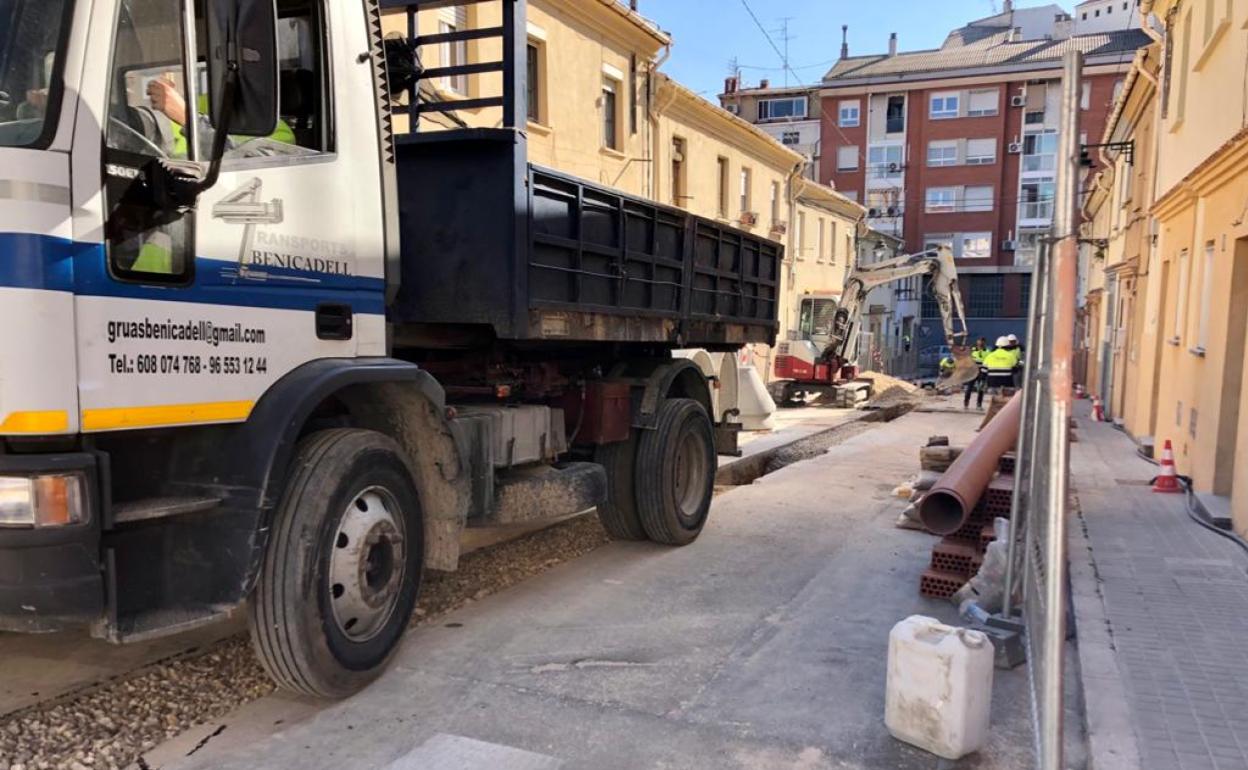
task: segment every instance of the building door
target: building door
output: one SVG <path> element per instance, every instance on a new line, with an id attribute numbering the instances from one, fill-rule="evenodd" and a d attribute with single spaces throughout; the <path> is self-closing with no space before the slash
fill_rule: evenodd
<path id="1" fill-rule="evenodd" d="M 1248 341 L 1248 238 L 1236 241 L 1232 264 L 1231 289 L 1226 337 L 1227 344 L 1222 382 L 1213 490 L 1216 495 L 1232 496 L 1237 457 L 1243 456 L 1238 445 L 1240 438 L 1240 406 L 1243 395 L 1245 346 Z"/>
<path id="2" fill-rule="evenodd" d="M 1118 285 L 1117 280 L 1108 280 L 1104 308 L 1105 325 L 1102 331 L 1100 343 L 1100 363 L 1099 396 L 1106 412 L 1106 416 L 1110 418 L 1114 417 L 1112 409 L 1112 386 L 1114 375 L 1114 358 L 1113 354 L 1115 333 L 1118 322 L 1116 316 L 1117 311 Z"/>

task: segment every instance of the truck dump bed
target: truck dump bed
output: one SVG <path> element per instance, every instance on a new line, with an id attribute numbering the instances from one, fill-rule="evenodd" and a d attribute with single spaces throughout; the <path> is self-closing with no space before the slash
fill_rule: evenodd
<path id="1" fill-rule="evenodd" d="M 392 323 L 487 328 L 500 340 L 646 342 L 685 347 L 727 348 L 750 342 L 775 342 L 783 246 L 771 240 L 683 211 L 528 163 L 524 133 L 506 128 L 454 130 L 397 136 L 396 145 L 402 244 L 401 287 L 388 313 Z"/>

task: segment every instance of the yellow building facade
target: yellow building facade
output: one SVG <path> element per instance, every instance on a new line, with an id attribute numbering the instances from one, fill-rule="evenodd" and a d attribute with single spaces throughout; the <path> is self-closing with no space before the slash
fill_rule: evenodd
<path id="1" fill-rule="evenodd" d="M 866 210 L 830 188 L 801 177 L 805 159 L 758 128 L 701 97 L 659 71 L 674 41 L 655 24 L 615 0 L 528 0 L 527 32 L 529 77 L 527 137 L 529 161 L 733 225 L 786 244 L 786 257 L 781 281 L 780 338 L 796 327 L 800 296 L 806 293 L 839 293 L 855 250 L 856 232 Z M 479 3 L 423 12 L 419 17 L 419 35 L 498 25 L 497 3 Z M 421 84 L 425 101 L 455 102 L 500 94 L 501 76 L 491 73 L 456 79 L 443 78 Z M 497 39 L 421 47 L 421 59 L 426 68 L 497 60 L 502 53 Z M 448 115 L 422 113 L 420 130 L 499 125 L 498 109 L 462 109 Z M 396 14 L 385 17 L 384 28 L 388 35 L 407 35 L 407 16 Z M 770 375 L 772 358 L 766 346 L 757 346 L 753 357 L 760 371 Z M 396 131 L 407 131 L 406 115 L 396 118 Z"/>
<path id="2" fill-rule="evenodd" d="M 1190 476 L 1203 506 L 1212 514 L 1230 514 L 1237 532 L 1248 535 L 1248 391 L 1244 361 L 1248 354 L 1248 92 L 1244 63 L 1248 55 L 1248 4 L 1234 0 L 1143 0 L 1140 12 L 1156 42 L 1132 71 L 1134 83 L 1122 90 L 1116 115 L 1103 141 L 1134 141 L 1134 165 L 1115 155 L 1085 213 L 1092 217 L 1084 236 L 1105 239 L 1103 267 L 1089 269 L 1089 292 L 1102 303 L 1096 311 L 1098 362 L 1089 366 L 1089 386 L 1108 393 L 1107 406 L 1133 437 L 1151 440 L 1159 451 L 1167 440 L 1173 445 L 1179 473 Z"/>

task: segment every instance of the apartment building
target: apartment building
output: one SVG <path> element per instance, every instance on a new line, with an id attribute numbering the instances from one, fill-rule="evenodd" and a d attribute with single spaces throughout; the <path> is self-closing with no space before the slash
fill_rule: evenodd
<path id="1" fill-rule="evenodd" d="M 1212 518 L 1230 523 L 1240 535 L 1248 534 L 1248 397 L 1244 363 L 1248 350 L 1248 119 L 1244 62 L 1248 54 L 1248 6 L 1238 0 L 1143 0 L 1138 11 L 1155 42 L 1133 68 L 1103 140 L 1122 144 L 1110 150 L 1086 211 L 1085 237 L 1106 253 L 1101 263 L 1089 255 L 1085 334 L 1089 388 L 1104 397 L 1114 419 L 1143 446 L 1173 445 L 1179 473 L 1191 477 L 1198 502 Z"/>
<path id="2" fill-rule="evenodd" d="M 763 80 L 755 87 L 743 87 L 738 76 L 726 78 L 724 92 L 720 97 L 721 106 L 728 111 L 754 124 L 779 142 L 804 156 L 807 163 L 803 173 L 808 178 L 817 180 L 821 162 L 821 135 L 822 125 L 818 89 L 810 86 L 782 87 L 773 88 L 768 80 Z"/>
<path id="3" fill-rule="evenodd" d="M 902 238 L 910 252 L 940 244 L 951 248 L 957 260 L 973 336 L 994 337 L 1009 333 L 1024 336 L 1032 262 L 1052 223 L 1058 139 L 1061 58 L 1067 50 L 1083 50 L 1086 64 L 1081 100 L 1083 136 L 1100 137 L 1115 96 L 1137 50 L 1150 39 L 1129 21 L 1134 15 L 1117 11 L 1123 28 L 1083 33 L 1079 20 L 1053 5 L 1014 11 L 1007 2 L 1006 11 L 951 31 L 939 49 L 901 52 L 895 35 L 888 40 L 888 53 L 850 57 L 848 49 L 822 80 L 823 149 L 820 179 L 867 207 L 870 227 Z M 916 341 L 921 348 L 942 343 L 936 303 L 925 296 Z"/>

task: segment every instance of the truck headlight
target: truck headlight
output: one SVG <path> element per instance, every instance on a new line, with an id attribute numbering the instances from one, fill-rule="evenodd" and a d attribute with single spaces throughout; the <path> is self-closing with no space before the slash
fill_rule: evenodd
<path id="1" fill-rule="evenodd" d="M 54 527 L 74 524 L 85 520 L 85 479 L 82 474 L 69 473 L 28 476 L 0 476 L 0 527 Z"/>

